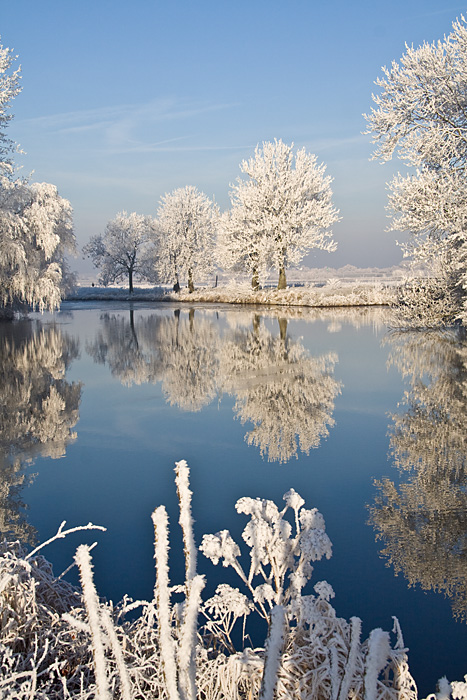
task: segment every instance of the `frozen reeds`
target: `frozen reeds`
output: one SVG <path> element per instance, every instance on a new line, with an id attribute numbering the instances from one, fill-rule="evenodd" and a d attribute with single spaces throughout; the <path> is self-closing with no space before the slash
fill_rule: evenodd
<path id="1" fill-rule="evenodd" d="M 272 501 L 244 498 L 238 501 L 236 510 L 250 517 L 242 536 L 251 553 L 248 573 L 243 569 L 241 550 L 227 530 L 205 536 L 200 550 L 213 561 L 234 568 L 244 592 L 223 583 L 213 597 L 202 603 L 204 577 L 197 574 L 188 466 L 182 461 L 175 466 L 186 562 L 185 584 L 174 586 L 170 583 L 168 557 L 169 542 L 168 515 L 163 505 L 154 510 L 156 576 L 153 601 L 132 601 L 126 597 L 117 607 L 98 598 L 94 583 L 89 546 L 79 546 L 75 559 L 80 571 L 81 592 L 60 578 L 54 576 L 50 565 L 37 549 L 27 555 L 18 543 L 4 543 L 0 550 L 0 700 L 89 700 L 120 699 L 217 700 L 276 699 L 317 700 L 417 700 L 417 691 L 410 673 L 400 627 L 395 618 L 393 646 L 388 633 L 376 628 L 363 643 L 359 618 L 340 619 L 330 601 L 334 595 L 331 585 L 323 581 L 316 583 L 312 594 L 303 592 L 313 573 L 312 562 L 331 555 L 331 544 L 325 532 L 324 517 L 315 509 L 304 509 L 304 501 L 293 489 L 284 495 L 285 507 L 280 511 Z M 232 629 L 255 612 L 269 622 L 265 648 L 234 648 Z M 467 682 L 449 683 L 444 678 L 437 697 L 467 700 Z M 171 602 L 174 593 L 184 598 L 182 603 Z M 61 525 L 57 537 L 66 534 Z M 202 612 L 203 625 L 197 621 Z"/>

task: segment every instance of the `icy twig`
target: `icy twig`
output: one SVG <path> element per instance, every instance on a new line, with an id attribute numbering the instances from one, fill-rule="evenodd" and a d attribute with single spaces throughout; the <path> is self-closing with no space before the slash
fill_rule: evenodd
<path id="1" fill-rule="evenodd" d="M 90 522 L 84 526 L 79 526 L 66 530 L 62 530 L 67 522 L 63 520 L 55 535 L 46 541 L 42 543 L 28 554 L 25 558 L 25 560 L 28 560 L 35 556 L 38 552 L 48 545 L 54 541 L 58 539 L 64 538 L 68 535 L 75 532 L 79 531 L 90 530 L 97 530 L 106 531 L 106 527 L 95 525 Z"/>

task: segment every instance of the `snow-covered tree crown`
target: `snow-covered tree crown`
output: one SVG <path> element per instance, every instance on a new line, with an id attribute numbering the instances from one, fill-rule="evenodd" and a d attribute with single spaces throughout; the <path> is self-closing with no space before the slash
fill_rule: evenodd
<path id="1" fill-rule="evenodd" d="M 248 179 L 239 178 L 231 187 L 230 195 L 232 206 L 231 211 L 226 213 L 222 220 L 220 241 L 222 258 L 233 266 L 242 261 L 247 270 L 260 273 L 270 268 L 283 272 L 291 264 L 298 264 L 309 250 L 314 247 L 330 251 L 335 250 L 336 245 L 331 236 L 330 228 L 338 219 L 338 212 L 332 205 L 331 177 L 325 175 L 325 165 L 317 165 L 317 156 L 307 153 L 304 148 L 295 152 L 293 147 L 277 139 L 273 142 L 264 142 L 256 147 L 254 156 L 241 162 L 240 170 Z"/>
<path id="2" fill-rule="evenodd" d="M 390 184 L 389 209 L 393 215 L 391 229 L 411 231 L 413 238 L 404 251 L 405 255 L 425 264 L 431 278 L 439 279 L 439 267 L 438 260 L 442 259 L 442 286 L 431 285 L 432 291 L 415 287 L 415 293 L 403 307 L 412 308 L 417 317 L 422 313 L 421 324 L 436 325 L 438 321 L 430 318 L 431 309 L 419 311 L 416 299 L 432 298 L 439 308 L 439 301 L 446 301 L 439 318 L 449 317 L 448 322 L 467 318 L 467 245 L 466 241 L 467 201 L 465 196 L 467 172 L 467 114 L 465 107 L 467 84 L 467 26 L 464 17 L 454 22 L 452 33 L 442 41 L 413 48 L 407 48 L 399 63 L 393 62 L 390 69 L 383 67 L 383 77 L 376 81 L 381 93 L 373 96 L 375 105 L 370 114 L 365 115 L 376 146 L 373 157 L 385 161 L 390 160 L 395 152 L 408 166 L 418 169 L 406 176 L 396 175 Z"/>
<path id="3" fill-rule="evenodd" d="M 0 45 L 0 246 L 2 253 L 0 264 L 0 314 L 10 317 L 15 306 L 28 304 L 42 311 L 46 308 L 53 309 L 59 306 L 65 288 L 71 280 L 65 254 L 76 250 L 72 224 L 72 211 L 70 203 L 59 195 L 56 186 L 46 183 L 29 183 L 24 179 L 16 178 L 12 156 L 16 149 L 13 141 L 6 136 L 5 129 L 13 116 L 10 112 L 11 102 L 19 92 L 20 69 L 11 70 L 15 59 L 11 50 Z"/>
<path id="4" fill-rule="evenodd" d="M 212 271 L 214 231 L 218 215 L 218 208 L 208 196 L 193 186 L 187 186 L 165 194 L 161 198 L 157 213 L 158 241 L 158 258 L 157 265 L 160 276 L 165 281 L 177 284 L 180 278 L 187 278 L 191 289 L 194 277 L 202 277 Z"/>
<path id="5" fill-rule="evenodd" d="M 372 95 L 376 106 L 366 118 L 369 125 L 368 133 L 374 133 L 377 146 L 373 157 L 389 160 L 396 150 L 404 161 L 413 166 L 423 165 L 438 170 L 443 163 L 451 169 L 465 169 L 467 153 L 467 114 L 464 108 L 467 83 L 467 29 L 464 17 L 454 23 L 452 33 L 442 41 L 431 44 L 425 43 L 416 49 L 408 47 L 399 64 L 394 61 L 389 69 L 383 66 L 383 76 L 375 82 L 381 90 L 379 95 Z"/>
<path id="6" fill-rule="evenodd" d="M 56 186 L 46 183 L 34 183 L 29 185 L 22 180 L 12 180 L 4 176 L 0 178 L 0 242 L 2 249 L 2 258 L 0 262 L 0 304 L 5 306 L 21 302 L 36 306 L 42 311 L 46 308 L 53 309 L 59 306 L 61 300 L 64 275 L 67 269 L 65 258 L 66 252 L 74 252 L 75 242 L 72 224 L 72 209 L 69 201 L 59 196 Z"/>
<path id="7" fill-rule="evenodd" d="M 13 116 L 9 111 L 10 109 L 12 100 L 18 95 L 21 90 L 19 85 L 20 75 L 20 69 L 11 70 L 15 57 L 10 48 L 5 48 L 0 43 L 0 175 L 10 175 L 13 171 L 13 164 L 10 156 L 15 151 L 15 143 L 7 137 L 4 130 Z"/>
<path id="8" fill-rule="evenodd" d="M 112 283 L 128 278 L 130 293 L 133 289 L 133 276 L 146 277 L 146 251 L 153 225 L 151 218 L 134 212 L 129 214 L 125 210 L 117 214 L 115 218 L 108 222 L 104 233 L 92 237 L 90 241 L 83 249 L 83 253 L 91 258 L 95 266 L 101 270 L 99 281 L 106 286 Z"/>

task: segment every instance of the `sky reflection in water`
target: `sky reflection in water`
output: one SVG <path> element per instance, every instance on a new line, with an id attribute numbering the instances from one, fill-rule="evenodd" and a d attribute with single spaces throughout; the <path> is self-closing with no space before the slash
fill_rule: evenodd
<path id="1" fill-rule="evenodd" d="M 228 527 L 239 542 L 244 523 L 233 507 L 240 496 L 270 498 L 280 505 L 284 493 L 292 487 L 324 514 L 334 551 L 331 561 L 317 563 L 313 582 L 326 578 L 336 590 L 335 608 L 342 617 L 360 616 L 365 630 L 378 626 L 392 628 L 392 614 L 399 617 L 410 654 L 411 669 L 423 694 L 432 690 L 439 676 L 460 680 L 465 672 L 467 555 L 466 518 L 466 347 L 448 335 L 388 335 L 380 310 L 295 311 L 142 306 L 64 304 L 64 312 L 3 327 L 1 333 L 3 414 L 2 418 L 0 527 L 26 539 L 46 540 L 64 519 L 70 526 L 90 522 L 107 526 L 106 534 L 78 534 L 44 552 L 53 560 L 57 574 L 69 564 L 78 542 L 99 540 L 95 553 L 96 580 L 100 593 L 117 601 L 126 592 L 134 598 L 150 597 L 154 581 L 151 512 L 159 504 L 167 505 L 172 529 L 171 567 L 174 584 L 183 578 L 173 467 L 175 460 L 186 459 L 191 468 L 196 538 Z M 200 556 L 199 569 L 207 574 L 210 590 L 229 576 Z"/>

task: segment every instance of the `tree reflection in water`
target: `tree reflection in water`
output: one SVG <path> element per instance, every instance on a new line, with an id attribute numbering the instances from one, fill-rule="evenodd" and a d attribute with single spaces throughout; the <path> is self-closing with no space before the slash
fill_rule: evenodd
<path id="1" fill-rule="evenodd" d="M 220 341 L 219 332 L 215 324 L 207 318 L 195 318 L 195 311 L 191 308 L 188 319 L 182 318 L 177 309 L 173 318 L 165 317 L 159 328 L 159 346 L 162 362 L 162 388 L 169 405 L 175 405 L 185 411 L 197 411 L 210 403 L 217 394 L 218 368 L 218 361 Z"/>
<path id="2" fill-rule="evenodd" d="M 243 329 L 233 332 L 222 345 L 221 362 L 222 389 L 236 397 L 234 411 L 243 424 L 249 422 L 255 427 L 244 436 L 247 442 L 260 448 L 261 454 L 271 461 L 286 462 L 293 457 L 297 457 L 298 450 L 308 454 L 310 449 L 318 446 L 322 438 L 328 436 L 328 426 L 335 424 L 332 415 L 335 397 L 340 391 L 340 385 L 332 376 L 337 357 L 333 352 L 319 357 L 310 357 L 301 343 L 287 336 L 287 322 L 285 318 L 278 319 L 280 333 L 275 337 L 255 316 L 252 330 Z"/>
<path id="3" fill-rule="evenodd" d="M 395 466 L 409 476 L 408 481 L 397 486 L 389 478 L 377 483 L 377 494 L 370 519 L 384 545 L 382 553 L 397 574 L 401 571 L 411 585 L 420 584 L 423 589 L 443 592 L 450 597 L 454 616 L 467 620 L 467 345 L 455 334 L 411 333 L 389 336 L 393 348 L 389 359 L 409 381 L 410 389 L 406 392 L 401 405 L 405 410 L 392 416 L 390 447 Z"/>
<path id="4" fill-rule="evenodd" d="M 275 335 L 266 328 L 257 314 L 236 314 L 244 323 L 226 330 L 222 338 L 219 324 L 204 314 L 200 319 L 192 308 L 186 317 L 177 308 L 172 316 L 156 314 L 135 318 L 131 311 L 129 321 L 123 316 L 102 315 L 102 326 L 94 342 L 86 347 L 96 362 L 107 364 L 113 374 L 125 384 L 160 381 L 167 402 L 185 411 L 197 411 L 225 393 L 235 397 L 234 413 L 244 423 L 251 422 L 254 428 L 245 435 L 247 442 L 260 448 L 261 454 L 271 461 L 285 462 L 297 455 L 299 450 L 308 454 L 311 448 L 317 447 L 334 422 L 332 416 L 335 397 L 340 391 L 340 385 L 332 376 L 337 358 L 332 352 L 319 357 L 311 357 L 300 342 L 287 336 L 287 318 L 278 318 L 279 333 Z"/>
<path id="5" fill-rule="evenodd" d="M 106 365 L 110 368 L 112 375 L 126 386 L 138 385 L 151 382 L 155 382 L 159 379 L 161 369 L 159 355 L 157 349 L 157 339 L 158 325 L 161 320 L 159 316 L 138 317 L 135 323 L 133 308 L 129 313 L 129 320 L 123 316 L 105 313 L 101 317 L 101 326 L 94 341 L 86 344 L 86 350 L 96 363 Z"/>
<path id="6" fill-rule="evenodd" d="M 23 514 L 24 505 L 21 499 L 21 489 L 25 480 L 24 467 L 39 456 L 57 459 L 64 455 L 68 443 L 76 438 L 73 428 L 78 420 L 82 384 L 66 382 L 65 371 L 78 355 L 79 350 L 77 342 L 54 326 L 43 327 L 30 321 L 10 323 L 3 328 L 0 340 L 0 417 L 2 428 L 0 434 L 0 532 L 3 536 L 17 538 L 30 543 L 34 538 L 34 530 L 27 522 Z"/>

